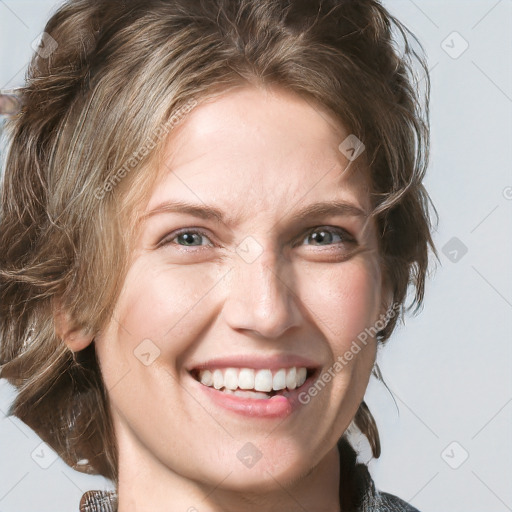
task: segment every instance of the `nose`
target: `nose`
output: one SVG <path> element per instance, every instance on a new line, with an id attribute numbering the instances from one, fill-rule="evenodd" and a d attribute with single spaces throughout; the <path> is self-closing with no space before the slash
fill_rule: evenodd
<path id="1" fill-rule="evenodd" d="M 252 335 L 264 338 L 278 338 L 291 328 L 299 326 L 302 320 L 302 316 L 299 305 L 299 300 L 293 289 L 293 276 L 292 269 L 283 269 L 273 254 L 267 254 L 266 251 L 250 264 L 238 258 L 230 275 L 228 295 L 223 308 L 224 317 L 229 326 L 235 330 L 250 331 Z"/>

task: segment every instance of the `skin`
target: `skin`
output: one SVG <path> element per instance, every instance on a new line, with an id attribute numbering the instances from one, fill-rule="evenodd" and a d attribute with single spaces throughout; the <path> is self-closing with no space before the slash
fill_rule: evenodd
<path id="1" fill-rule="evenodd" d="M 323 215 L 293 223 L 290 216 L 311 203 L 340 199 L 368 213 L 370 207 L 367 172 L 344 172 L 349 162 L 337 148 L 349 133 L 324 111 L 295 95 L 281 90 L 248 87 L 233 90 L 197 106 L 171 135 L 160 177 L 146 206 L 146 214 L 163 201 L 174 199 L 215 206 L 237 221 L 218 222 L 172 212 L 150 215 L 144 222 L 112 320 L 94 340 L 111 405 L 119 451 L 119 512 L 184 510 L 193 511 L 339 511 L 339 456 L 335 443 L 350 424 L 363 398 L 376 355 L 376 341 L 370 338 L 353 359 L 309 402 L 284 419 L 247 418 L 219 407 L 191 386 L 186 367 L 222 355 L 257 355 L 294 354 L 315 360 L 325 371 L 348 350 L 357 335 L 376 322 L 390 304 L 382 284 L 374 225 L 357 216 Z M 261 451 L 263 457 L 250 469 L 242 464 L 236 454 L 249 441 Z M 249 236 L 258 243 L 262 253 L 249 264 L 234 249 Z M 58 327 L 71 350 L 80 350 L 93 340 L 69 331 L 63 319 Z M 161 352 L 149 366 L 134 356 L 143 339 Z M 342 228 L 351 235 L 330 231 L 319 244 L 308 235 L 316 227 Z M 175 234 L 181 228 L 200 228 L 206 236 L 189 234 L 188 243 Z"/>

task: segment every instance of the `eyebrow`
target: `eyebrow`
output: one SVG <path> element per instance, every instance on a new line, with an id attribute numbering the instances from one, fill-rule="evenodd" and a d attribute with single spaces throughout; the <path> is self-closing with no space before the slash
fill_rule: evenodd
<path id="1" fill-rule="evenodd" d="M 210 220 L 227 225 L 238 221 L 238 218 L 227 218 L 222 210 L 212 206 L 201 204 L 195 204 L 177 200 L 178 201 L 166 201 L 160 204 L 142 216 L 141 221 L 143 222 L 156 215 L 167 213 L 177 213 L 186 214 L 206 220 Z M 288 219 L 292 222 L 301 222 L 311 217 L 332 216 L 347 216 L 367 218 L 368 214 L 354 204 L 343 201 L 334 200 L 314 203 L 307 206 L 299 211 L 292 214 Z"/>

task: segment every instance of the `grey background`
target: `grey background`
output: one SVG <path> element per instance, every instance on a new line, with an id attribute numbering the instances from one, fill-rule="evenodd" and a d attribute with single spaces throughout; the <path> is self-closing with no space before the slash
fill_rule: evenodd
<path id="1" fill-rule="evenodd" d="M 389 0 L 384 4 L 419 37 L 427 51 L 432 81 L 432 157 L 426 184 L 441 218 L 435 237 L 441 261 L 429 282 L 423 311 L 400 327 L 379 357 L 380 366 L 397 405 L 383 385 L 371 379 L 366 400 L 378 423 L 383 449 L 380 459 L 368 462 L 378 488 L 401 496 L 423 512 L 500 512 L 512 509 L 512 402 L 512 343 L 510 327 L 512 308 L 512 214 L 512 60 L 512 0 L 451 1 Z M 52 462 L 51 452 L 31 430 L 15 418 L 4 418 L 15 391 L 5 380 L 0 380 L 0 512 L 66 512 L 78 509 L 79 498 L 87 489 L 111 487 L 108 480 L 73 471 L 59 459 Z M 0 89 L 22 85 L 33 42 L 58 2 L 47 0 L 0 0 Z M 368 446 L 361 441 L 362 460 L 368 460 Z M 52 464 L 43 470 L 39 463 Z"/>

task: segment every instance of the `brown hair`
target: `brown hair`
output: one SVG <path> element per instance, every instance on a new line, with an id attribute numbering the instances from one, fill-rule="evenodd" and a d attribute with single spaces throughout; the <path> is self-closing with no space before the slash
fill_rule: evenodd
<path id="1" fill-rule="evenodd" d="M 35 53 L 22 95 L 23 110 L 6 124 L 9 142 L 2 187 L 0 218 L 0 374 L 19 389 L 10 411 L 35 430 L 73 469 L 100 474 L 117 482 L 117 451 L 108 402 L 93 344 L 73 354 L 55 333 L 54 314 L 57 301 L 76 327 L 96 334 L 109 319 L 126 272 L 134 230 L 132 206 L 140 202 L 156 177 L 153 164 L 163 145 L 156 140 L 151 151 L 140 151 L 176 112 L 217 93 L 248 84 L 283 87 L 326 108 L 365 144 L 365 160 L 371 176 L 373 213 L 379 231 L 382 268 L 396 304 L 404 305 L 409 284 L 415 288 L 411 306 L 417 311 L 423 300 L 429 248 L 437 255 L 431 238 L 430 199 L 422 184 L 428 161 L 429 136 L 428 119 L 429 77 L 415 37 L 376 0 L 130 0 L 115 2 L 92 0 L 69 0 L 51 17 L 44 31 L 55 41 L 53 54 Z M 370 441 L 375 458 L 381 453 L 376 423 L 363 401 L 354 421 Z M 400 315 L 393 315 L 376 339 L 384 343 L 393 331 Z"/>

